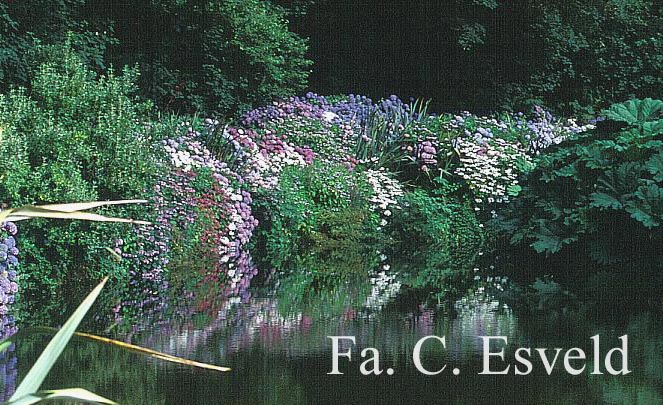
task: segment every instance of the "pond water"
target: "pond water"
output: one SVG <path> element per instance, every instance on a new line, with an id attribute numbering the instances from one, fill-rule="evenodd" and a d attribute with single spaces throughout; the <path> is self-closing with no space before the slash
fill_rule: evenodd
<path id="1" fill-rule="evenodd" d="M 663 403 L 663 324 L 657 315 L 645 313 L 601 323 L 569 316 L 555 321 L 520 317 L 488 300 L 469 299 L 447 310 L 403 303 L 389 305 L 379 310 L 354 305 L 328 311 L 318 305 L 283 305 L 278 298 L 254 296 L 245 302 L 227 303 L 205 313 L 194 313 L 159 321 L 146 319 L 130 333 L 123 333 L 124 340 L 182 357 L 233 368 L 227 373 L 195 369 L 116 349 L 100 343 L 75 338 L 42 388 L 83 387 L 125 404 L 300 404 L 315 403 L 354 404 L 519 403 L 526 404 L 569 403 L 652 404 Z M 582 347 L 590 354 L 591 336 L 601 334 L 602 354 L 619 343 L 617 337 L 629 335 L 628 366 L 633 373 L 623 376 L 581 374 L 573 377 L 558 366 L 549 377 L 539 361 L 531 375 L 478 375 L 482 368 L 482 343 L 479 336 L 507 336 L 506 361 L 512 360 L 516 347 Z M 2 357 L 0 371 L 5 393 L 23 376 L 47 340 L 46 335 L 28 335 L 17 342 Z M 353 361 L 340 360 L 341 375 L 328 375 L 332 368 L 332 347 L 329 335 L 355 336 L 357 345 L 352 348 Z M 411 356 L 418 340 L 429 335 L 446 336 L 447 350 L 431 341 L 423 346 L 421 358 L 425 367 L 432 370 L 448 364 L 447 370 L 438 376 L 426 376 L 417 371 Z M 379 349 L 381 367 L 394 369 L 394 375 L 366 376 L 360 374 L 360 350 L 367 347 Z M 495 369 L 505 366 L 493 357 Z M 461 370 L 457 376 L 451 372 L 452 367 Z"/>

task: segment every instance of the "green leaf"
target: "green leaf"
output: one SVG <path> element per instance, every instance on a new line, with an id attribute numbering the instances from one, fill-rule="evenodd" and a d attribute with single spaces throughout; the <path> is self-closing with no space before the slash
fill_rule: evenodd
<path id="1" fill-rule="evenodd" d="M 103 206 L 118 205 L 135 204 L 146 203 L 148 200 L 122 200 L 102 201 L 79 203 L 51 204 L 38 206 L 38 208 L 48 209 L 49 210 L 67 212 L 82 211 L 100 207 Z"/>
<path id="2" fill-rule="evenodd" d="M 622 208 L 621 202 L 616 198 L 610 195 L 601 192 L 598 192 L 590 194 L 590 207 L 598 208 L 603 209 L 613 209 L 617 210 Z"/>
<path id="3" fill-rule="evenodd" d="M 555 253 L 561 250 L 563 244 L 562 239 L 549 230 L 545 225 L 541 224 L 539 227 L 539 231 L 534 234 L 536 241 L 531 244 L 531 247 L 534 248 L 537 253 L 542 253 L 546 252 L 551 253 Z"/>
<path id="4" fill-rule="evenodd" d="M 65 210 L 59 210 L 52 208 L 55 206 L 26 206 L 15 209 L 10 209 L 0 212 L 0 221 L 11 221 L 15 222 L 32 218 L 70 219 L 104 222 L 118 222 L 140 224 L 146 225 L 150 222 L 121 218 L 107 217 L 96 214 L 73 210 L 71 207 L 67 208 L 68 205 L 57 205 L 54 207 L 65 207 Z M 114 202 L 109 202 L 105 203 L 70 204 L 72 206 L 80 206 L 78 205 L 88 206 L 93 204 L 106 205 L 110 205 Z M 143 201 L 141 200 L 133 200 L 136 201 Z"/>
<path id="5" fill-rule="evenodd" d="M 648 122 L 644 123 L 642 127 L 645 134 L 654 135 L 660 134 L 663 130 L 663 120 L 656 120 L 658 121 Z"/>
<path id="6" fill-rule="evenodd" d="M 640 177 L 644 168 L 640 163 L 632 162 L 627 162 L 618 165 L 612 170 L 607 171 L 597 179 L 597 189 L 603 191 L 608 191 L 610 194 L 624 196 L 635 192 L 639 186 L 640 182 Z"/>
<path id="7" fill-rule="evenodd" d="M 70 389 L 65 389 L 42 391 L 33 394 L 29 394 L 17 399 L 4 403 L 4 405 L 30 405 L 47 400 L 66 400 L 81 403 L 92 403 L 110 405 L 117 405 L 116 403 L 108 399 L 81 388 L 68 388 Z"/>
<path id="8" fill-rule="evenodd" d="M 109 278 L 106 277 L 85 299 L 48 344 L 44 350 L 9 400 L 13 401 L 22 397 L 33 394 L 38 391 L 42 383 L 71 338 L 79 324 L 85 316 L 87 312 L 93 304 Z"/>
<path id="9" fill-rule="evenodd" d="M 646 212 L 641 208 L 637 206 L 630 205 L 626 207 L 626 211 L 630 213 L 632 218 L 643 224 L 646 228 L 651 229 L 659 226 L 661 224 L 655 220 L 650 214 Z"/>
<path id="10" fill-rule="evenodd" d="M 608 110 L 604 110 L 603 114 L 610 120 L 626 122 L 631 125 L 638 124 L 642 124 L 648 121 L 652 121 L 656 119 L 660 116 L 663 109 L 663 101 L 647 98 L 644 100 L 635 99 L 622 103 L 612 105 Z"/>
<path id="11" fill-rule="evenodd" d="M 575 163 L 569 165 L 567 165 L 560 168 L 554 171 L 555 174 L 560 177 L 574 177 L 576 176 L 578 172 Z"/>
<path id="12" fill-rule="evenodd" d="M 105 247 L 105 250 L 107 250 L 111 256 L 114 261 L 119 263 L 120 262 L 123 260 L 122 256 L 109 247 Z"/>
<path id="13" fill-rule="evenodd" d="M 1 353 L 8 349 L 9 347 L 12 343 L 12 341 L 6 339 L 1 342 L 0 343 L 0 353 Z"/>
<path id="14" fill-rule="evenodd" d="M 585 162 L 586 166 L 591 169 L 605 169 L 611 167 L 611 161 L 603 156 L 603 149 L 598 145 L 591 145 L 579 149 L 580 153 L 582 151 L 581 160 Z"/>
<path id="15" fill-rule="evenodd" d="M 521 191 L 522 191 L 522 187 L 520 185 L 516 184 L 512 184 L 507 187 L 507 194 L 510 196 L 518 196 Z"/>
<path id="16" fill-rule="evenodd" d="M 654 177 L 654 181 L 663 181 L 663 154 L 659 153 L 659 154 L 652 155 L 650 159 L 645 164 L 647 169 Z"/>

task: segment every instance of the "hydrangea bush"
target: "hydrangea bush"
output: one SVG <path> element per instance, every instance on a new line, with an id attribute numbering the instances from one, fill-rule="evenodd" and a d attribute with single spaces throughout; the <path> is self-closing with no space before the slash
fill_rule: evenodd
<path id="1" fill-rule="evenodd" d="M 257 269 L 248 255 L 247 246 L 258 221 L 253 217 L 251 209 L 251 194 L 243 188 L 244 180 L 230 169 L 228 164 L 217 159 L 201 141 L 201 134 L 187 123 L 185 133 L 181 136 L 163 141 L 162 146 L 170 161 L 170 173 L 155 185 L 152 201 L 156 216 L 152 225 L 140 227 L 137 231 L 138 244 L 123 251 L 122 240 L 117 241 L 116 249 L 125 257 L 134 261 L 130 285 L 138 290 L 138 297 L 158 297 L 161 291 L 167 290 L 170 280 L 180 281 L 178 287 L 197 287 L 201 284 L 212 283 L 219 286 L 217 293 L 225 297 L 245 295 L 251 279 L 257 274 Z"/>
<path id="2" fill-rule="evenodd" d="M 477 252 L 484 251 L 483 208 L 506 203 L 521 192 L 522 177 L 534 169 L 539 153 L 593 127 L 559 120 L 537 106 L 530 115 L 521 113 L 482 117 L 465 112 L 457 115 L 429 115 L 423 102 L 406 103 L 394 96 L 376 102 L 359 95 L 325 97 L 310 93 L 273 103 L 246 113 L 235 125 L 222 125 L 214 119 L 184 123 L 158 144 L 160 175 L 145 194 L 149 197 L 152 225 L 137 227 L 128 237 L 113 239 L 113 249 L 129 263 L 122 301 L 115 307 L 118 315 L 163 307 L 167 289 L 195 298 L 201 307 L 212 308 L 217 297 L 246 299 L 249 285 L 259 271 L 249 251 L 259 251 L 265 274 L 273 274 L 272 269 L 288 265 L 302 272 L 297 279 L 300 286 L 333 285 L 335 280 L 350 280 L 330 264 L 340 258 L 352 269 L 376 280 L 378 291 L 395 293 L 402 283 L 429 290 L 460 291 L 459 279 L 471 279 Z M 0 248 L 0 313 L 6 314 L 17 290 L 15 225 L 5 223 Z M 407 253 L 424 257 L 420 269 L 393 261 L 394 256 L 409 257 Z M 427 246 L 414 246 L 413 241 Z"/>
<path id="3" fill-rule="evenodd" d="M 378 214 L 377 231 L 394 228 L 390 223 L 393 212 L 413 209 L 402 205 L 403 198 L 412 188 L 426 190 L 430 197 L 420 197 L 417 201 L 420 210 L 427 212 L 421 205 L 432 204 L 437 208 L 427 208 L 432 214 L 446 216 L 452 211 L 461 209 L 463 218 L 441 219 L 445 232 L 432 226 L 428 228 L 431 236 L 422 238 L 440 243 L 440 235 L 458 235 L 470 242 L 458 247 L 443 246 L 442 251 L 458 250 L 458 254 L 430 258 L 424 265 L 425 271 L 417 276 L 415 284 L 424 287 L 443 287 L 446 281 L 458 279 L 452 273 L 472 275 L 476 253 L 485 251 L 484 223 L 488 218 L 483 212 L 490 212 L 494 218 L 499 205 L 503 206 L 522 192 L 521 181 L 535 168 L 538 157 L 545 149 L 558 144 L 572 136 L 591 130 L 594 125 L 579 125 L 573 120 L 559 120 L 540 107 L 535 107 L 530 114 L 520 113 L 480 116 L 465 112 L 455 115 L 428 115 L 425 102 L 408 104 L 393 96 L 375 103 L 369 98 L 351 95 L 327 97 L 309 93 L 302 97 L 293 97 L 247 113 L 241 122 L 256 143 L 275 133 L 294 148 L 303 147 L 310 148 L 313 160 L 327 165 L 345 163 L 348 169 L 361 173 L 371 186 L 372 192 L 368 199 L 372 212 Z M 388 249 L 376 251 L 380 271 L 394 270 L 386 253 Z M 413 218 L 417 216 L 399 214 L 401 231 L 414 232 L 416 226 L 404 225 L 401 218 Z M 272 189 L 278 189 L 279 179 L 275 175 L 270 183 Z M 399 238 L 417 239 L 402 233 Z M 288 228 L 281 226 L 280 232 L 287 234 Z M 276 164 L 275 173 L 282 172 Z"/>
<path id="4" fill-rule="evenodd" d="M 12 222 L 3 222 L 0 227 L 0 340 L 10 336 L 16 332 L 16 327 L 13 317 L 9 312 L 12 304 L 14 303 L 15 295 L 18 291 L 17 277 L 18 257 L 19 252 L 15 237 L 17 233 L 17 226 Z"/>

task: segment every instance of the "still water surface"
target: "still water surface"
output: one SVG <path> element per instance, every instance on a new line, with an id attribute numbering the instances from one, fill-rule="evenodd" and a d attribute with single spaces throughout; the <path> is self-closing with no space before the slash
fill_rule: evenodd
<path id="1" fill-rule="evenodd" d="M 584 318 L 567 317 L 556 321 L 521 318 L 491 302 L 473 300 L 450 311 L 415 305 L 391 305 L 380 311 L 350 306 L 340 311 L 328 312 L 309 307 L 285 307 L 274 297 L 254 297 L 243 303 L 226 304 L 205 315 L 191 313 L 166 321 L 146 320 L 132 332 L 121 334 L 126 341 L 194 360 L 232 367 L 233 372 L 225 373 L 194 369 L 118 350 L 102 344 L 79 339 L 69 346 L 42 388 L 83 387 L 125 404 L 403 404 L 482 403 L 527 404 L 654 404 L 663 403 L 663 324 L 657 315 L 647 314 L 632 315 L 628 320 L 613 320 L 596 323 Z M 559 367 L 548 377 L 541 365 L 530 376 L 480 376 L 482 343 L 478 336 L 508 336 L 507 358 L 511 358 L 516 347 L 590 347 L 590 337 L 598 332 L 606 349 L 616 346 L 620 335 L 629 334 L 629 368 L 634 371 L 628 376 L 569 375 Z M 33 336 L 19 341 L 3 356 L 0 371 L 6 393 L 21 378 L 47 340 L 47 336 Z M 331 369 L 331 342 L 328 335 L 349 335 L 357 338 L 351 364 L 341 358 L 342 376 L 326 375 Z M 433 343 L 424 347 L 422 359 L 431 370 L 448 363 L 447 371 L 437 376 L 425 376 L 417 371 L 412 360 L 412 352 L 417 340 L 426 335 L 446 336 L 447 350 Z M 359 373 L 360 350 L 367 347 L 378 348 L 383 368 L 392 367 L 395 375 L 364 376 Z M 457 377 L 450 372 L 455 367 L 462 370 Z"/>

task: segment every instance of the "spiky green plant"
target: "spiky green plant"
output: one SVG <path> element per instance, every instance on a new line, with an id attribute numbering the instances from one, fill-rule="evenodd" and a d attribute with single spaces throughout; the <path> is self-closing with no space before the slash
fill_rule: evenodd
<path id="1" fill-rule="evenodd" d="M 40 390 L 41 385 L 74 334 L 80 323 L 96 300 L 108 279 L 107 276 L 84 300 L 50 341 L 8 402 L 2 405 L 29 405 L 48 400 L 67 400 L 82 403 L 117 404 L 113 401 L 81 388 L 72 388 L 53 390 Z M 37 206 L 27 206 L 16 209 L 8 209 L 0 212 L 0 222 L 9 221 L 13 222 L 35 218 L 75 219 L 93 221 L 116 222 L 123 222 L 141 224 L 148 223 L 131 219 L 107 217 L 84 211 L 101 206 L 124 204 L 144 203 L 144 200 L 113 201 L 47 205 Z M 229 371 L 230 369 L 191 361 L 105 338 L 99 337 L 94 335 L 77 333 L 78 335 L 116 345 L 121 348 L 146 354 L 169 361 L 220 371 Z M 12 338 L 0 342 L 0 351 L 6 350 Z"/>

